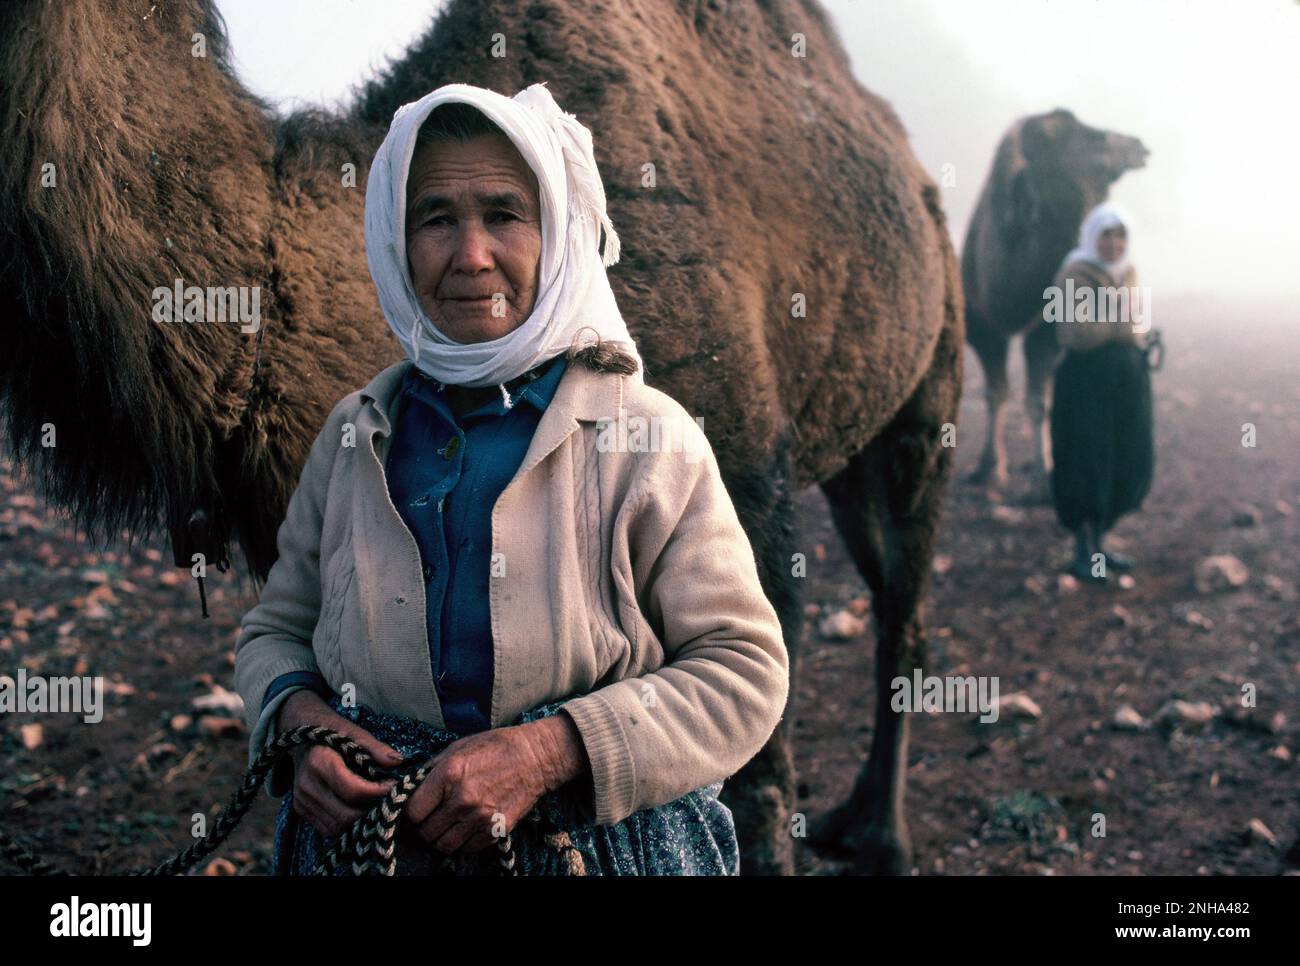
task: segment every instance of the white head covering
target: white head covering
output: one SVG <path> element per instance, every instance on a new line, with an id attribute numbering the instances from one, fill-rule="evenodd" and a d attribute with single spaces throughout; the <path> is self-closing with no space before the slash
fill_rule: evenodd
<path id="1" fill-rule="evenodd" d="M 1082 260 L 1092 263 L 1110 274 L 1114 280 L 1120 281 L 1129 266 L 1132 247 L 1133 225 L 1132 218 L 1124 208 L 1108 200 L 1094 207 L 1085 218 L 1080 228 L 1078 246 L 1069 253 L 1061 263 L 1062 268 L 1072 262 Z M 1128 237 L 1124 255 L 1112 263 L 1103 261 L 1098 250 L 1098 244 L 1104 231 L 1117 227 L 1125 227 Z"/>
<path id="2" fill-rule="evenodd" d="M 561 111 L 544 84 L 534 84 L 510 98 L 484 88 L 450 83 L 398 109 L 370 169 L 366 194 L 365 233 L 368 263 L 386 319 L 417 368 L 440 382 L 473 387 L 501 385 L 569 349 L 576 339 L 580 346 L 602 339 L 617 343 L 638 361 L 637 380 L 643 380 L 639 353 L 616 304 L 604 267 L 618 261 L 619 241 L 606 212 L 606 198 L 594 157 L 590 132 L 571 114 Z M 407 180 L 420 126 L 438 105 L 454 102 L 471 104 L 504 131 L 536 176 L 539 190 L 542 244 L 535 304 L 529 317 L 513 331 L 493 341 L 461 344 L 442 333 L 422 311 L 410 277 L 406 251 L 405 222 Z M 603 260 L 598 247 L 601 227 L 606 234 Z"/>

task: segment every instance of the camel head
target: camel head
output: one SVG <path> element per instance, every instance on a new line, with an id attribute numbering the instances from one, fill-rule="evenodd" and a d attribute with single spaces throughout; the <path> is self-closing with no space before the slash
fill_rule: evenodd
<path id="1" fill-rule="evenodd" d="M 1095 128 L 1082 123 L 1068 110 L 1059 108 L 1051 112 L 1026 118 L 1020 126 L 1020 148 L 1026 163 L 1065 176 L 1085 190 L 1086 194 L 1100 202 L 1111 185 L 1127 171 L 1144 167 L 1149 152 L 1139 139 L 1116 132 Z"/>
<path id="2" fill-rule="evenodd" d="M 1107 198 L 1111 186 L 1127 171 L 1143 167 L 1149 152 L 1138 138 L 1084 125 L 1069 110 L 1061 109 L 1023 119 L 1010 136 L 1019 156 L 1004 172 L 1010 204 L 1002 210 L 1020 223 L 1019 227 L 1036 226 L 1035 235 L 1057 227 L 1072 237 L 1086 212 Z"/>
<path id="3" fill-rule="evenodd" d="M 1149 152 L 1138 138 L 1085 125 L 1068 110 L 1060 109 L 1026 118 L 1016 123 L 1000 145 L 992 177 L 992 212 L 1001 250 L 1035 277 L 1055 269 L 1055 263 L 1073 244 L 1085 213 L 1108 197 L 1110 186 L 1127 171 L 1143 167 Z"/>

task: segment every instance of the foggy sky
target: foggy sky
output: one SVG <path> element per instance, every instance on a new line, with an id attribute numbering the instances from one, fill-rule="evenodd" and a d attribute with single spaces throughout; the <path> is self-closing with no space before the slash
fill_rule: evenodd
<path id="1" fill-rule="evenodd" d="M 1188 0 L 829 0 L 828 7 L 862 84 L 891 101 L 906 126 L 918 156 L 938 182 L 944 163 L 955 165 L 956 185 L 941 190 L 958 247 L 996 145 L 1008 125 L 1017 117 L 1067 106 L 1085 123 L 1138 136 L 1152 152 L 1146 168 L 1124 176 L 1112 194 L 1134 214 L 1133 253 L 1143 283 L 1159 294 L 1215 293 L 1220 296 L 1300 297 L 1300 5 L 1291 0 L 1251 0 L 1247 3 Z M 237 69 L 247 85 L 285 110 L 311 103 L 337 104 L 389 57 L 396 57 L 428 26 L 439 4 L 425 0 L 276 0 L 218 0 L 230 30 Z"/>

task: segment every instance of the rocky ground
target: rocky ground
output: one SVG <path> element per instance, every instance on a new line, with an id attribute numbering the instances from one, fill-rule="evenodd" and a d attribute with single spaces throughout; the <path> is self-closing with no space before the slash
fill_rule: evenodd
<path id="1" fill-rule="evenodd" d="M 931 674 L 998 675 L 1002 695 L 1016 694 L 996 724 L 978 725 L 975 714 L 923 713 L 914 721 L 907 799 L 918 873 L 927 874 L 1274 874 L 1295 867 L 1286 854 L 1300 831 L 1295 755 L 1300 745 L 1300 621 L 1297 617 L 1297 546 L 1300 535 L 1300 398 L 1294 316 L 1202 301 L 1165 308 L 1168 367 L 1156 375 L 1158 472 L 1144 511 L 1120 523 L 1115 544 L 1139 561 L 1131 586 L 1081 587 L 1060 573 L 1070 548 L 1049 507 L 1030 502 L 1021 473 L 999 500 L 960 482 L 951 488 L 927 614 Z M 0 714 L 0 826 L 36 846 L 51 861 L 79 871 L 111 871 L 157 862 L 188 842 L 194 814 L 217 815 L 246 764 L 246 736 L 230 694 L 234 637 L 252 595 L 234 573 L 209 580 L 210 620 L 201 619 L 194 582 L 171 567 L 161 542 L 92 547 L 44 504 L 11 464 L 0 465 L 0 673 L 103 674 L 109 682 L 104 721 L 91 727 L 70 715 Z M 847 560 L 817 490 L 799 498 L 809 558 L 808 616 L 795 715 L 802 809 L 813 816 L 846 794 L 871 737 L 873 638 L 854 618 L 868 607 L 864 586 Z M 264 796 L 209 873 L 239 874 L 267 872 L 275 802 Z M 959 440 L 959 474 L 973 468 L 983 428 L 979 370 L 970 359 Z M 1009 421 L 1013 468 L 1029 457 L 1017 404 Z M 803 847 L 798 862 L 805 873 L 835 873 L 844 866 Z M 1240 445 L 1245 422 L 1257 424 L 1258 446 Z M 1246 684 L 1255 686 L 1256 708 L 1241 707 Z M 1097 813 L 1105 816 L 1106 837 L 1091 835 Z M 1215 571 L 1197 588 L 1198 565 Z M 1219 555 L 1241 564 L 1204 564 Z"/>

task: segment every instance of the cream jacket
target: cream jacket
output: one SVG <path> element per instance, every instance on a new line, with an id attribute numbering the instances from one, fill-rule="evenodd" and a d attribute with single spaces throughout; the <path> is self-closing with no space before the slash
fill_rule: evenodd
<path id="1" fill-rule="evenodd" d="M 581 735 L 592 769 L 595 823 L 613 823 L 733 774 L 762 748 L 781 718 L 787 698 L 788 659 L 776 613 L 761 589 L 754 556 L 703 432 L 675 400 L 639 381 L 570 363 L 515 476 L 492 509 L 493 559 L 490 599 L 495 664 L 491 727 L 511 724 L 524 710 L 562 698 Z M 263 711 L 264 692 L 277 675 L 296 670 L 317 671 L 339 693 L 350 684 L 360 705 L 442 726 L 426 635 L 424 587 L 419 548 L 389 498 L 383 467 L 401 380 L 410 363 L 403 360 L 336 404 L 312 449 L 278 535 L 279 555 L 256 606 L 245 615 L 236 648 L 235 678 L 251 727 L 250 759 L 270 740 L 282 694 Z"/>

